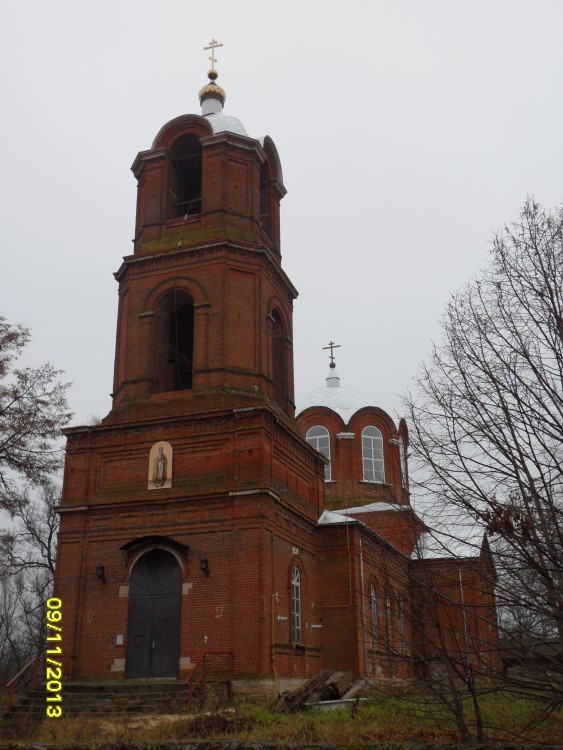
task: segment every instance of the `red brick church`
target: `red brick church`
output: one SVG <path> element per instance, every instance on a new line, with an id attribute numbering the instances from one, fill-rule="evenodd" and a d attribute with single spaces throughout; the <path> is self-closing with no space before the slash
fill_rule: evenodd
<path id="1" fill-rule="evenodd" d="M 443 656 L 440 645 L 452 652 L 463 651 L 468 660 L 496 660 L 494 573 L 487 548 L 463 558 L 420 554 L 428 530 L 410 506 L 407 458 L 408 434 L 404 420 L 397 426 L 385 411 L 343 385 L 332 366 L 325 385 L 299 401 L 297 418 L 293 382 L 292 309 L 297 292 L 281 266 L 280 202 L 285 193 L 280 158 L 271 137 L 252 138 L 238 119 L 223 113 L 224 95 L 213 67 L 200 94 L 201 114 L 182 115 L 162 126 L 150 149 L 140 152 L 131 166 L 138 183 L 134 249 L 118 269 L 119 301 L 112 410 L 100 425 L 68 428 L 55 594 L 64 602 L 64 672 L 67 679 L 185 678 L 205 654 L 229 654 L 234 690 L 269 693 L 290 687 L 325 668 L 334 667 L 383 680 L 409 678 Z"/>

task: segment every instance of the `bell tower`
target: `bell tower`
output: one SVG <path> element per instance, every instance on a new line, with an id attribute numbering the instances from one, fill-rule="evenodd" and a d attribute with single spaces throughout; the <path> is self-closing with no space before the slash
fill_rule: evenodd
<path id="1" fill-rule="evenodd" d="M 314 526 L 324 507 L 323 459 L 305 442 L 294 419 L 292 305 L 297 293 L 281 266 L 279 208 L 285 191 L 279 157 L 271 137 L 251 138 L 239 120 L 222 112 L 226 94 L 218 84 L 214 53 L 217 43 L 212 43 L 212 66 L 200 95 L 201 114 L 182 115 L 163 125 L 149 150 L 139 152 L 132 167 L 138 187 L 133 253 L 125 257 L 117 273 L 119 300 L 112 409 L 101 424 L 68 429 L 55 589 L 65 607 L 64 675 L 71 678 L 185 677 L 206 652 L 227 654 L 234 679 L 290 675 L 292 679 L 315 671 L 319 653 L 317 630 L 300 627 L 301 608 L 290 622 L 292 577 L 299 576 L 299 607 L 313 613 L 316 594 Z"/>
<path id="2" fill-rule="evenodd" d="M 201 115 L 183 115 L 167 123 L 157 135 L 150 149 L 139 153 L 132 166 L 138 185 L 134 253 L 126 257 L 116 276 L 119 283 L 119 313 L 113 400 L 116 414 L 132 413 L 157 394 L 169 394 L 173 400 L 181 392 L 185 399 L 204 390 L 225 389 L 260 396 L 293 417 L 294 411 L 292 333 L 292 303 L 297 293 L 281 267 L 279 219 L 280 200 L 285 194 L 279 157 L 272 139 L 250 139 L 240 121 L 222 113 L 226 94 L 216 82 L 218 71 L 211 67 L 208 84 L 200 90 Z"/>

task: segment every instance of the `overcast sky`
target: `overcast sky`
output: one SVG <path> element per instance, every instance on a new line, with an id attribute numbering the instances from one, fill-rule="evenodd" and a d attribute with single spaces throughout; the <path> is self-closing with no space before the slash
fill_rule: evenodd
<path id="1" fill-rule="evenodd" d="M 197 95 L 210 65 L 203 47 L 214 37 L 225 45 L 218 53 L 219 82 L 228 94 L 224 113 L 239 117 L 252 137 L 272 136 L 280 154 L 288 194 L 282 203 L 282 264 L 299 291 L 294 317 L 296 394 L 321 386 L 329 368 L 324 347 L 331 338 L 339 344 L 337 364 L 342 383 L 366 393 L 392 415 L 401 410 L 400 399 L 440 332 L 438 322 L 450 293 L 476 274 L 486 261 L 494 230 L 515 219 L 528 193 L 549 209 L 561 204 L 563 153 L 562 45 L 563 3 L 559 0 L 343 0 L 225 1 L 202 3 L 174 0 L 21 0 L 4 4 L 0 29 L 0 89 L 2 117 L 0 199 L 1 231 L 0 312 L 34 331 L 29 363 L 48 361 L 67 372 L 76 424 L 104 415 L 110 410 L 118 291 L 113 273 L 132 250 L 137 183 L 129 169 L 138 151 L 148 149 L 161 126 L 180 113 L 201 113 Z"/>

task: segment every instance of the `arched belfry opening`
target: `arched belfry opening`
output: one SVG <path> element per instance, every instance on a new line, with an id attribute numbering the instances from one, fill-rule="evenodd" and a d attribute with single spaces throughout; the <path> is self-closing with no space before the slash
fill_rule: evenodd
<path id="1" fill-rule="evenodd" d="M 194 335 L 194 306 L 192 297 L 186 291 L 175 289 L 167 294 L 159 303 L 155 312 L 154 341 L 154 369 L 153 392 L 162 392 L 184 390 L 192 387 L 193 369 Z"/>
<path id="2" fill-rule="evenodd" d="M 194 215 L 201 213 L 202 177 L 202 147 L 199 138 L 194 134 L 186 134 L 178 138 L 171 147 L 169 158 L 170 159 L 168 192 L 169 198 L 169 218 L 175 218 Z"/>
<path id="3" fill-rule="evenodd" d="M 271 179 L 269 167 L 267 162 L 262 162 L 260 170 L 260 222 L 261 228 L 268 238 L 273 242 L 273 226 L 271 184 Z"/>
<path id="4" fill-rule="evenodd" d="M 272 312 L 272 364 L 274 387 L 274 399 L 284 406 L 287 399 L 287 379 L 286 332 L 282 318 L 277 309 Z"/>

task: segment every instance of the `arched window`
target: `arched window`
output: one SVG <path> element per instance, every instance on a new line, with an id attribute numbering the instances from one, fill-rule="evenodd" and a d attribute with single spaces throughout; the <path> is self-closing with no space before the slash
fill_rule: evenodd
<path id="1" fill-rule="evenodd" d="M 282 319 L 280 314 L 276 309 L 272 313 L 272 359 L 275 400 L 284 406 L 287 398 L 287 379 L 286 356 L 286 335 Z"/>
<path id="2" fill-rule="evenodd" d="M 292 570 L 291 589 L 291 607 L 292 629 L 292 642 L 298 644 L 302 642 L 301 608 L 301 575 L 298 567 L 296 566 Z"/>
<path id="3" fill-rule="evenodd" d="M 171 292 L 161 301 L 156 310 L 154 334 L 155 338 L 154 347 L 155 362 L 154 369 L 154 392 L 163 392 L 188 389 L 192 387 L 194 331 L 194 312 L 193 299 L 184 291 L 180 290 Z"/>
<path id="4" fill-rule="evenodd" d="M 378 642 L 377 602 L 377 595 L 376 588 L 374 584 L 372 584 L 371 587 L 370 599 L 371 617 L 372 626 L 371 630 L 372 638 L 372 647 L 376 649 Z"/>
<path id="5" fill-rule="evenodd" d="M 368 425 L 362 432 L 362 449 L 363 471 L 363 480 L 376 483 L 385 483 L 385 477 L 383 443 L 383 439 L 381 431 L 373 425 Z"/>
<path id="6" fill-rule="evenodd" d="M 169 218 L 187 216 L 201 213 L 202 175 L 202 147 L 199 138 L 193 134 L 186 134 L 177 139 L 173 145 L 170 152 L 169 193 Z"/>
<path id="7" fill-rule="evenodd" d="M 388 592 L 386 595 L 386 631 L 387 649 L 391 652 L 393 645 L 393 634 L 392 629 L 393 625 L 392 618 L 391 597 Z"/>
<path id="8" fill-rule="evenodd" d="M 407 651 L 406 628 L 404 605 L 404 600 L 401 598 L 399 598 L 397 604 L 398 627 L 400 640 L 400 649 L 403 654 Z"/>
<path id="9" fill-rule="evenodd" d="M 309 429 L 306 434 L 306 439 L 309 444 L 328 459 L 329 463 L 325 465 L 324 469 L 325 477 L 325 481 L 331 481 L 331 467 L 330 460 L 331 456 L 330 451 L 330 435 L 328 430 L 325 426 L 317 425 Z"/>

